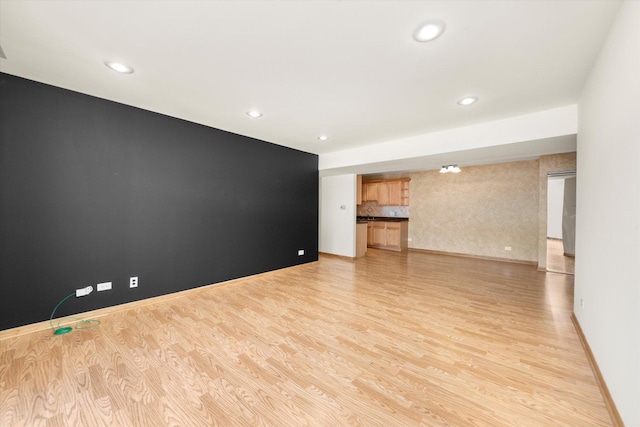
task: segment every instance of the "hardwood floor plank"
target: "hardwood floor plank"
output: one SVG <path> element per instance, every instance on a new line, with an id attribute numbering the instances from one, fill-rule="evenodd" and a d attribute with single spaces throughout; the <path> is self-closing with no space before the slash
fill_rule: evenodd
<path id="1" fill-rule="evenodd" d="M 353 260 L 321 256 L 319 262 L 253 277 L 140 306 L 130 306 L 103 316 L 99 327 L 56 337 L 49 330 L 0 339 L 0 425 L 243 426 L 399 426 L 578 426 L 611 426 L 611 420 L 570 317 L 573 310 L 573 276 L 538 272 L 533 266 L 414 252 L 402 254 L 370 249 L 365 257 Z"/>

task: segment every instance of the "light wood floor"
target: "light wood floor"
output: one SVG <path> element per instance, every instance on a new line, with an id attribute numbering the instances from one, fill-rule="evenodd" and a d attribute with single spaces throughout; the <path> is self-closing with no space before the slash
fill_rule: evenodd
<path id="1" fill-rule="evenodd" d="M 539 272 L 532 266 L 419 253 L 400 254 L 370 249 L 364 258 L 352 261 L 322 255 L 319 262 L 197 292 L 181 298 L 105 316 L 99 327 L 54 337 L 49 330 L 0 341 L 0 426 L 165 426 L 251 426 L 611 426 L 609 416 L 571 321 L 573 276 Z"/>
<path id="2" fill-rule="evenodd" d="M 569 274 L 574 274 L 575 268 L 575 257 L 564 256 L 563 241 L 555 239 L 547 239 L 547 271 Z"/>

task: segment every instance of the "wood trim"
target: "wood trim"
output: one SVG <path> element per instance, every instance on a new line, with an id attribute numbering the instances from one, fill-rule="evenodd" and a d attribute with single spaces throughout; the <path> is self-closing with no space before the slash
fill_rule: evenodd
<path id="1" fill-rule="evenodd" d="M 60 321 L 60 326 L 67 326 L 77 323 L 77 317 L 92 318 L 99 318 L 114 313 L 160 303 L 205 291 L 213 287 L 232 285 L 241 282 L 245 280 L 267 276 L 276 272 L 280 272 L 301 267 L 307 264 L 313 264 L 319 261 L 312 261 L 312 262 L 244 277 L 207 285 L 178 292 L 172 293 L 107 307 L 90 311 L 73 314 L 76 319 L 64 320 Z M 21 326 L 0 331 L 0 341 L 6 339 L 44 330 L 50 329 L 50 320 L 40 322 Z M 70 316 L 63 316 L 62 319 Z"/>
<path id="2" fill-rule="evenodd" d="M 575 328 L 580 341 L 585 351 L 586 355 L 595 377 L 597 383 L 603 396 L 604 401 L 613 423 L 614 427 L 624 427 L 624 423 L 618 411 L 614 401 L 611 395 L 590 347 L 577 318 L 572 312 L 571 319 Z"/>
<path id="3" fill-rule="evenodd" d="M 538 265 L 537 261 L 533 261 L 512 259 L 495 257 L 491 257 L 485 256 L 451 252 L 432 250 L 426 249 L 412 248 L 408 248 L 409 251 L 439 255 L 452 256 L 458 257 L 479 259 L 493 261 L 521 264 L 536 266 Z M 544 269 L 540 270 L 540 268 L 537 269 L 540 271 L 545 271 Z"/>
<path id="4" fill-rule="evenodd" d="M 402 252 L 402 249 L 394 247 L 379 245 L 368 245 L 368 248 L 375 249 L 385 250 L 390 251 L 398 252 Z"/>
<path id="5" fill-rule="evenodd" d="M 412 178 L 389 178 L 387 179 L 380 179 L 364 180 L 363 178 L 363 184 L 375 183 L 386 182 L 400 181 L 403 182 L 410 182 Z"/>
<path id="6" fill-rule="evenodd" d="M 356 259 L 356 257 L 352 257 L 334 254 L 323 252 L 319 252 L 319 255 L 326 256 L 324 257 L 336 258 L 349 261 L 355 261 Z"/>
<path id="7" fill-rule="evenodd" d="M 576 273 L 572 273 L 564 271 L 558 271 L 550 269 L 545 269 L 540 271 L 546 271 L 547 273 L 560 274 L 569 275 L 574 276 L 575 274 Z"/>

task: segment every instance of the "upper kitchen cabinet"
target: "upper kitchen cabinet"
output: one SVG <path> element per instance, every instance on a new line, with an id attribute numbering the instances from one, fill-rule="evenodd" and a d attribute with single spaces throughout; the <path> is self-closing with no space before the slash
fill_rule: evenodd
<path id="1" fill-rule="evenodd" d="M 363 201 L 377 201 L 378 199 L 378 183 L 365 183 L 363 186 Z"/>
<path id="2" fill-rule="evenodd" d="M 379 182 L 377 185 L 377 201 L 379 206 L 385 206 L 392 205 L 388 202 L 390 201 L 389 196 L 389 183 L 387 182 Z"/>
<path id="3" fill-rule="evenodd" d="M 387 183 L 388 187 L 388 191 L 389 197 L 388 196 L 389 205 L 394 206 L 402 206 L 402 188 L 403 184 L 402 181 L 391 181 Z"/>
<path id="4" fill-rule="evenodd" d="M 401 179 L 372 181 L 363 183 L 363 201 L 376 201 L 379 206 L 409 206 L 409 183 L 410 179 L 406 178 Z"/>

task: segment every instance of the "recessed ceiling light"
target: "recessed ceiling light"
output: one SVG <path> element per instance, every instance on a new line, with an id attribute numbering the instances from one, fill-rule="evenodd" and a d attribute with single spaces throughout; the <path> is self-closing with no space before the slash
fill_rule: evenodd
<path id="1" fill-rule="evenodd" d="M 249 117 L 254 118 L 259 118 L 263 116 L 264 115 L 260 112 L 256 110 L 251 110 L 246 113 Z"/>
<path id="2" fill-rule="evenodd" d="M 457 102 L 459 103 L 458 104 L 462 106 L 469 106 L 473 104 L 478 101 L 478 98 L 476 97 L 466 97 Z"/>
<path id="3" fill-rule="evenodd" d="M 117 62 L 105 61 L 105 65 L 112 70 L 120 73 L 129 74 L 134 72 L 133 68 L 124 64 Z"/>
<path id="4" fill-rule="evenodd" d="M 328 136 L 324 135 L 321 135 L 317 137 L 320 141 L 325 141 L 329 139 Z"/>
<path id="5" fill-rule="evenodd" d="M 440 36 L 445 30 L 445 25 L 443 21 L 437 20 L 430 20 L 421 25 L 414 33 L 414 37 L 416 41 L 421 42 L 425 42 L 434 40 Z"/>

